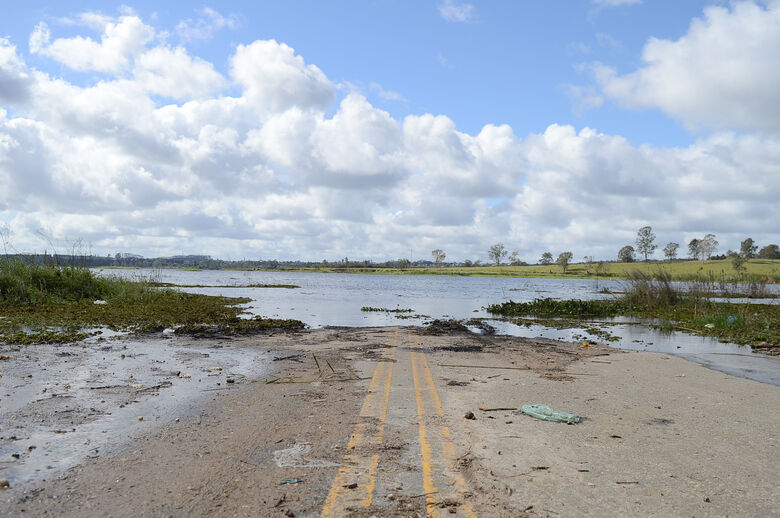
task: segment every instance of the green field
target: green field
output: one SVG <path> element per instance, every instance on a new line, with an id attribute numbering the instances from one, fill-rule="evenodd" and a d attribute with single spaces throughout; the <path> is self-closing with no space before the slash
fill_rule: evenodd
<path id="1" fill-rule="evenodd" d="M 718 280 L 760 280 L 772 282 L 780 282 L 780 260 L 754 259 L 745 262 L 743 271 L 735 270 L 731 260 L 724 260 L 620 263 L 616 262 L 603 263 L 603 268 L 599 268 L 598 263 L 579 263 L 569 265 L 565 273 L 559 265 L 501 266 L 458 267 L 419 267 L 401 268 L 317 266 L 297 268 L 278 268 L 273 271 L 293 271 L 304 272 L 409 275 L 482 276 L 494 277 L 551 278 L 585 278 L 628 279 L 632 272 L 654 273 L 661 269 L 669 273 L 673 280 L 694 280 L 712 277 Z"/>

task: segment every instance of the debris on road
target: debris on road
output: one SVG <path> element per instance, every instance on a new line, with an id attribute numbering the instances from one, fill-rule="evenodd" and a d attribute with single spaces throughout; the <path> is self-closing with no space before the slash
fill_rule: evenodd
<path id="1" fill-rule="evenodd" d="M 296 484 L 305 482 L 301 479 L 295 478 L 287 478 L 289 479 L 282 480 L 278 485 Z"/>
<path id="2" fill-rule="evenodd" d="M 540 404 L 527 404 L 522 406 L 520 411 L 525 414 L 538 419 L 555 422 L 564 422 L 568 424 L 575 424 L 581 422 L 582 416 L 575 414 L 554 410 L 548 406 Z"/>

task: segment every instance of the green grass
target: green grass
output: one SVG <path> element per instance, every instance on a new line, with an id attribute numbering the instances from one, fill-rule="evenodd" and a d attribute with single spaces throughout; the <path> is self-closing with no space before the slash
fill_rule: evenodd
<path id="1" fill-rule="evenodd" d="M 141 280 L 135 281 L 113 277 L 99 277 L 86 268 L 49 266 L 25 263 L 19 260 L 0 260 L 0 341 L 8 343 L 75 342 L 92 333 L 91 329 L 105 327 L 117 331 L 146 332 L 160 331 L 166 328 L 176 328 L 176 333 L 207 334 L 249 334 L 270 329 L 301 329 L 306 325 L 297 320 L 253 319 L 239 318 L 243 310 L 239 305 L 250 299 L 217 297 L 185 293 L 171 289 L 155 287 L 152 283 Z"/>
<path id="2" fill-rule="evenodd" d="M 626 316 L 648 319 L 656 319 L 661 323 L 652 325 L 665 331 L 680 330 L 704 336 L 710 336 L 740 344 L 750 344 L 754 349 L 776 355 L 780 353 L 780 305 L 754 304 L 741 304 L 711 301 L 716 285 L 701 283 L 692 285 L 690 290 L 681 290 L 673 285 L 671 276 L 662 272 L 651 275 L 641 272 L 634 272 L 630 286 L 623 295 L 604 300 L 569 300 L 539 299 L 529 302 L 507 302 L 488 306 L 487 312 L 508 317 L 553 317 L 580 318 Z"/>
<path id="3" fill-rule="evenodd" d="M 598 265 L 594 263 L 579 263 L 569 265 L 565 274 L 559 265 L 501 266 L 457 267 L 415 267 L 405 268 L 359 267 L 315 266 L 296 268 L 278 268 L 272 271 L 281 271 L 400 275 L 429 275 L 540 278 L 580 278 L 629 279 L 632 272 L 637 271 L 653 273 L 661 266 L 670 274 L 673 280 L 688 281 L 714 276 L 725 280 L 740 279 L 770 280 L 774 282 L 780 282 L 780 260 L 752 259 L 744 263 L 745 271 L 735 271 L 731 260 L 727 260 L 617 263 L 605 263 L 603 271 L 597 269 Z"/>

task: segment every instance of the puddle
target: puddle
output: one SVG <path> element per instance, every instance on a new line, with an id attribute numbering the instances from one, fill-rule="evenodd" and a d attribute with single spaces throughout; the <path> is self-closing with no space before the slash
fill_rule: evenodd
<path id="1" fill-rule="evenodd" d="M 226 341 L 202 346 L 174 339 L 120 340 L 92 340 L 73 345 L 40 345 L 7 349 L 3 352 L 14 359 L 2 364 L 3 374 L 0 378 L 0 420 L 8 425 L 0 434 L 0 478 L 7 478 L 14 485 L 34 480 L 45 480 L 88 456 L 102 455 L 117 450 L 134 434 L 173 420 L 194 418 L 193 411 L 204 396 L 216 390 L 227 390 L 247 379 L 265 378 L 276 370 L 270 353 Z"/>
<path id="2" fill-rule="evenodd" d="M 645 323 L 626 319 L 615 319 L 616 324 L 607 325 L 602 329 L 621 339 L 608 343 L 596 336 L 589 335 L 584 328 L 557 329 L 539 325 L 523 326 L 500 320 L 489 320 L 490 324 L 496 328 L 498 334 L 533 338 L 537 337 L 569 341 L 581 341 L 584 335 L 593 341 L 606 344 L 615 348 L 672 354 L 728 374 L 780 386 L 780 358 L 754 353 L 750 347 L 720 342 L 710 337 L 704 337 L 677 332 L 665 332 L 647 327 Z"/>

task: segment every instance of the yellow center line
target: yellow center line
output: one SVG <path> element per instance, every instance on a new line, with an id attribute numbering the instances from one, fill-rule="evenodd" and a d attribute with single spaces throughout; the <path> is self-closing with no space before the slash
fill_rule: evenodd
<path id="1" fill-rule="evenodd" d="M 456 450 L 450 438 L 450 429 L 445 425 L 432 422 L 429 430 L 426 424 L 427 406 L 431 414 L 443 419 L 444 413 L 440 398 L 434 382 L 433 377 L 418 337 L 413 342 L 413 334 L 409 330 L 409 343 L 412 350 L 411 355 L 412 370 L 417 404 L 423 480 L 423 486 L 427 501 L 427 513 L 429 517 L 441 517 L 440 509 L 435 505 L 449 495 L 443 494 L 448 481 L 453 482 L 462 499 L 468 492 L 468 488 L 460 472 L 456 470 Z M 476 514 L 468 504 L 462 503 L 459 507 L 460 514 L 476 518 Z M 438 451 L 434 451 L 438 445 Z"/>
<path id="2" fill-rule="evenodd" d="M 381 445 L 387 415 L 394 361 L 379 361 L 376 367 L 357 423 L 354 428 L 347 445 L 350 452 L 344 456 L 342 465 L 335 478 L 321 513 L 322 518 L 345 516 L 351 508 L 370 507 L 372 502 L 379 459 L 378 453 L 360 451 L 367 447 Z M 397 349 L 398 329 L 396 328 L 393 338 L 392 348 L 383 350 L 382 360 L 393 360 Z"/>

